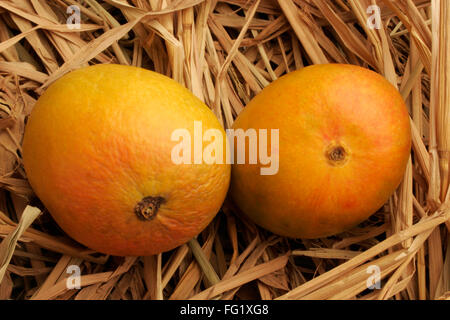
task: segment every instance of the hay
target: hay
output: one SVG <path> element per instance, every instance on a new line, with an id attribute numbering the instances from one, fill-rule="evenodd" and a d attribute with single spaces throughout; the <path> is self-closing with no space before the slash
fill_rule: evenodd
<path id="1" fill-rule="evenodd" d="M 450 142 L 450 4 L 443 0 L 338 0 L 332 1 L 298 0 L 54 0 L 0 0 L 0 235 L 3 239 L 0 246 L 0 299 L 363 299 L 450 299 L 450 194 L 449 190 Z M 171 251 L 156 256 L 120 258 L 99 254 L 83 247 L 65 235 L 55 224 L 45 209 L 35 198 L 27 182 L 21 160 L 21 143 L 26 119 L 39 95 L 54 81 L 69 71 L 89 64 L 116 63 L 143 67 L 168 75 L 187 87 L 213 110 L 226 129 L 252 97 L 281 75 L 307 65 L 328 62 L 350 63 L 373 69 L 386 77 L 402 94 L 410 111 L 413 136 L 413 150 L 402 184 L 384 207 L 358 227 L 333 237 L 311 240 L 294 240 L 276 236 L 250 223 L 227 199 L 217 217 L 197 238 Z M 77 5 L 82 13 L 80 29 L 69 29 L 66 24 L 69 5 Z M 81 271 L 81 289 L 67 288 L 68 268 L 71 264 L 79 266 Z M 381 25 L 379 29 L 369 28 L 367 7 L 375 4 L 380 8 Z M 380 289 L 368 289 L 372 266 L 380 267 L 381 285 Z"/>

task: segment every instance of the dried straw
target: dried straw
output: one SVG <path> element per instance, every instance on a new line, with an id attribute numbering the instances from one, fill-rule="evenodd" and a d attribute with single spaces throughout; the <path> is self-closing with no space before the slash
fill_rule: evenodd
<path id="1" fill-rule="evenodd" d="M 0 299 L 362 299 L 450 299 L 450 82 L 450 4 L 444 0 L 320 0 L 28 0 L 0 0 L 0 238 Z M 227 129 L 250 100 L 272 81 L 286 73 L 308 65 L 327 62 L 350 63 L 373 69 L 384 76 L 399 89 L 410 111 L 413 140 L 412 153 L 402 183 L 389 201 L 373 216 L 358 227 L 333 237 L 312 240 L 290 239 L 276 236 L 249 221 L 227 200 L 214 220 L 197 238 L 173 250 L 156 256 L 119 258 L 96 253 L 69 239 L 56 225 L 46 210 L 33 195 L 22 166 L 21 145 L 26 119 L 39 95 L 54 81 L 69 71 L 89 64 L 118 63 L 146 68 L 171 76 L 208 104 Z M 81 13 L 81 24 L 77 30 L 66 26 L 69 5 L 77 5 Z M 81 271 L 80 289 L 68 287 L 68 266 L 77 265 Z M 371 4 L 380 7 L 380 29 L 369 28 L 368 20 L 373 22 L 373 12 L 367 10 Z M 374 265 L 380 269 L 380 289 L 367 289 L 374 282 L 369 271 Z"/>

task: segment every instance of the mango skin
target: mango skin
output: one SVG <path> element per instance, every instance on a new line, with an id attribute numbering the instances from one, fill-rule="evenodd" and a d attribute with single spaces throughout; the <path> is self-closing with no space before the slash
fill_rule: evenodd
<path id="1" fill-rule="evenodd" d="M 274 81 L 251 100 L 234 122 L 233 129 L 279 129 L 279 172 L 274 175 L 260 175 L 260 168 L 268 166 L 261 164 L 233 164 L 230 191 L 232 198 L 241 211 L 258 225 L 279 235 L 295 238 L 319 238 L 337 234 L 351 228 L 365 220 L 382 206 L 397 188 L 402 180 L 410 154 L 411 142 L 410 120 L 406 106 L 398 90 L 379 74 L 359 66 L 336 64 L 312 65 L 290 73 Z M 326 152 L 333 146 L 342 146 L 345 151 L 345 160 L 339 164 L 331 162 Z"/>
<path id="2" fill-rule="evenodd" d="M 201 121 L 204 130 L 217 129 L 222 133 L 225 142 L 225 132 L 212 111 L 189 91 L 173 80 L 163 75 L 141 68 L 111 64 L 105 64 L 82 68 L 67 74 L 52 84 L 38 100 L 27 123 L 23 143 L 23 160 L 28 179 L 33 189 L 57 223 L 68 235 L 91 249 L 104 253 L 121 256 L 140 256 L 151 255 L 170 250 L 186 242 L 204 229 L 219 211 L 228 190 L 231 166 L 227 164 L 175 164 L 171 157 L 172 150 L 177 143 L 171 140 L 172 133 L 178 129 L 187 129 L 194 136 L 194 121 Z M 164 198 L 156 215 L 150 220 L 140 219 L 136 213 L 136 205 L 146 197 Z"/>

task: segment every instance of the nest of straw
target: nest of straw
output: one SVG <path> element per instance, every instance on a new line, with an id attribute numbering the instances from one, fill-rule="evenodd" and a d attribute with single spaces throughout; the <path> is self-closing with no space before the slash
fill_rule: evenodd
<path id="1" fill-rule="evenodd" d="M 450 3 L 443 0 L 277 0 L 1 0 L 0 5 L 0 234 L 0 299 L 446 299 L 450 299 L 450 208 L 449 204 L 450 104 Z M 388 203 L 369 219 L 354 229 L 332 237 L 312 240 L 290 239 L 276 236 L 246 220 L 230 202 L 226 201 L 216 218 L 197 238 L 171 251 L 154 256 L 121 258 L 92 252 L 66 236 L 35 197 L 28 183 L 21 163 L 21 142 L 26 120 L 36 100 L 49 84 L 69 71 L 89 64 L 118 63 L 143 67 L 170 76 L 188 88 L 208 105 L 227 129 L 252 97 L 277 77 L 308 65 L 328 62 L 350 63 L 372 69 L 383 75 L 400 90 L 410 111 L 413 136 L 413 148 L 403 181 Z M 73 289 L 66 285 L 71 264 L 81 269 L 81 288 Z M 73 12 L 66 8 L 75 4 L 82 14 L 79 29 L 69 29 L 66 23 Z M 372 266 L 380 268 L 380 286 L 369 288 Z M 379 23 L 378 28 L 370 28 L 369 20 Z M 381 15 L 373 17 L 377 7 Z"/>

